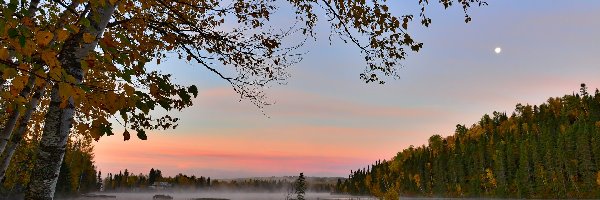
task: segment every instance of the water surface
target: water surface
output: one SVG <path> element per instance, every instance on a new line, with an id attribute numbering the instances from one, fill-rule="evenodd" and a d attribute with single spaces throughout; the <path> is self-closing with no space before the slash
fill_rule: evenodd
<path id="1" fill-rule="evenodd" d="M 287 193 L 257 193 L 235 192 L 200 192 L 196 193 L 186 192 L 179 193 L 175 192 L 157 192 L 153 193 L 98 193 L 96 194 L 105 195 L 116 196 L 116 199 L 121 200 L 151 200 L 155 194 L 160 194 L 172 196 L 174 200 L 188 200 L 198 198 L 217 198 L 235 200 L 285 200 L 288 195 Z M 325 193 L 308 193 L 304 196 L 306 200 L 375 200 L 377 199 L 372 197 L 340 195 Z M 81 197 L 76 200 L 82 200 L 101 199 L 99 198 L 93 198 Z M 289 198 L 295 198 L 296 194 L 290 194 Z M 115 198 L 102 198 L 106 200 Z"/>

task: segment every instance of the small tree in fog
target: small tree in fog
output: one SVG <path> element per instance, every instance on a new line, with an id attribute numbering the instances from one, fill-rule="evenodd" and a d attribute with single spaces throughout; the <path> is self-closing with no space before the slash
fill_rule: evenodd
<path id="1" fill-rule="evenodd" d="M 103 189 L 103 181 L 101 175 L 102 174 L 101 171 L 99 171 L 96 178 L 97 178 L 96 184 L 96 188 L 98 191 L 102 191 Z"/>
<path id="2" fill-rule="evenodd" d="M 297 200 L 305 200 L 304 195 L 305 195 L 306 185 L 305 177 L 304 177 L 303 173 L 300 173 L 300 174 L 294 185 L 295 192 L 297 195 Z"/>

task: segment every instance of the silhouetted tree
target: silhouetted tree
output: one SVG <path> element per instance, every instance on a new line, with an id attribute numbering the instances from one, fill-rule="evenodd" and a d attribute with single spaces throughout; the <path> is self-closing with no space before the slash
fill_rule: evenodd
<path id="1" fill-rule="evenodd" d="M 305 200 L 305 198 L 304 197 L 307 186 L 306 185 L 306 181 L 304 176 L 303 173 L 300 173 L 298 178 L 297 179 L 294 184 L 295 193 L 297 196 L 297 200 Z"/>

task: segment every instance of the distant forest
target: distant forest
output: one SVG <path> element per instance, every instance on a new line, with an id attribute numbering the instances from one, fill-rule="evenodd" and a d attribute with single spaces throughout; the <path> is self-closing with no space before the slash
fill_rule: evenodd
<path id="1" fill-rule="evenodd" d="M 398 199 L 398 196 L 461 197 L 536 198 L 600 198 L 600 93 L 597 88 L 594 94 L 589 94 L 583 83 L 578 94 L 567 95 L 560 98 L 549 98 L 545 104 L 536 106 L 517 104 L 515 110 L 510 116 L 502 112 L 494 112 L 490 115 L 485 115 L 476 123 L 470 126 L 458 125 L 454 134 L 444 138 L 438 135 L 430 136 L 427 145 L 416 147 L 412 146 L 400 152 L 389 161 L 378 161 L 369 167 L 350 172 L 348 180 L 339 180 L 335 187 L 337 192 L 361 195 L 373 195 L 383 199 Z"/>
<path id="2" fill-rule="evenodd" d="M 281 192 L 292 191 L 294 182 L 297 177 L 283 177 L 255 178 L 224 180 L 211 179 L 210 177 L 199 176 L 199 177 L 185 175 L 181 173 L 173 177 L 163 177 L 161 170 L 151 169 L 148 175 L 142 174 L 135 175 L 131 173 L 126 169 L 118 174 L 110 174 L 99 183 L 103 185 L 103 190 L 109 192 L 124 192 L 161 190 L 174 191 L 197 191 L 201 190 L 214 191 L 220 191 L 222 190 L 244 192 Z M 316 192 L 332 192 L 334 188 L 334 179 L 314 177 L 309 177 L 307 191 Z"/>

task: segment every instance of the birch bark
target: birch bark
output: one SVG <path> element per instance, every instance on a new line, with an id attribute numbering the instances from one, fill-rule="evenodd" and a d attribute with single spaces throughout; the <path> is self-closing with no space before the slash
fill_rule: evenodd
<path id="1" fill-rule="evenodd" d="M 10 138 L 20 116 L 20 113 L 18 109 L 14 109 L 12 113 L 10 115 L 4 126 L 4 128 L 0 133 L 0 156 L 4 151 L 6 146 Z M 19 96 L 25 98 L 26 100 L 29 96 L 33 86 L 36 78 L 34 75 L 30 75 L 30 76 L 26 85 L 25 88 L 23 88 L 19 94 Z"/>
<path id="2" fill-rule="evenodd" d="M 0 183 L 4 179 L 6 171 L 17 148 L 20 144 L 26 132 L 28 123 L 31 117 L 36 110 L 41 98 L 44 94 L 46 89 L 46 84 L 38 88 L 34 93 L 32 98 L 29 103 L 28 107 L 25 113 L 20 120 L 17 128 L 14 134 L 8 144 L 4 152 L 3 160 L 0 164 Z"/>
<path id="3" fill-rule="evenodd" d="M 62 161 L 64 156 L 67 141 L 73 119 L 75 108 L 73 97 L 68 97 L 66 107 L 62 108 L 59 106 L 63 100 L 60 96 L 58 84 L 55 82 L 52 88 L 50 104 L 46 115 L 44 128 L 37 155 L 37 159 L 32 174 L 32 178 L 28 186 L 25 197 L 26 200 L 49 200 L 53 199 Z M 82 82 L 85 75 L 80 63 L 97 45 L 98 41 L 112 16 L 117 5 L 107 2 L 105 5 L 94 9 L 87 17 L 90 22 L 90 26 L 83 31 L 75 35 L 66 41 L 59 57 L 62 66 L 68 74 L 75 78 L 78 84 Z M 85 43 L 83 39 L 84 32 L 96 36 L 96 40 L 90 43 Z"/>
<path id="4" fill-rule="evenodd" d="M 0 133 L 0 155 L 2 154 L 5 148 L 15 126 L 20 115 L 19 111 L 14 111 L 9 117 L 4 126 L 4 129 Z M 27 98 L 35 81 L 35 76 L 31 75 L 30 74 L 30 78 L 29 78 L 25 88 L 18 94 L 22 97 Z M 33 17 L 37 11 L 40 0 L 32 0 L 28 8 L 28 17 Z M 0 81 L 0 87 L 5 84 L 6 80 L 2 79 Z"/>

